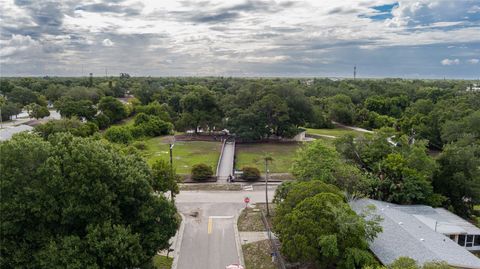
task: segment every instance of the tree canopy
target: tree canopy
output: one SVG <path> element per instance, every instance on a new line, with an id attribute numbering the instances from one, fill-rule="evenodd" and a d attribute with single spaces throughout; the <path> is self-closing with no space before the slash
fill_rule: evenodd
<path id="1" fill-rule="evenodd" d="M 139 156 L 124 153 L 102 140 L 74 137 L 68 134 L 52 135 L 47 142 L 34 134 L 21 134 L 6 142 L 0 143 L 1 158 L 0 167 L 2 194 L 0 198 L 0 215 L 2 219 L 0 267 L 5 268 L 61 268 L 135 268 L 147 266 L 157 251 L 168 248 L 170 239 L 174 234 L 178 225 L 175 207 L 162 196 L 152 195 L 152 175 L 149 167 Z"/>

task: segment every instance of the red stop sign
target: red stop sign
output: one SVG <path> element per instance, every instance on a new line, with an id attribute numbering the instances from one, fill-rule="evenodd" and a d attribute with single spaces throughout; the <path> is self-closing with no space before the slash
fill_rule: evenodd
<path id="1" fill-rule="evenodd" d="M 245 197 L 244 200 L 245 203 L 249 203 L 250 202 L 250 198 L 249 197 Z"/>

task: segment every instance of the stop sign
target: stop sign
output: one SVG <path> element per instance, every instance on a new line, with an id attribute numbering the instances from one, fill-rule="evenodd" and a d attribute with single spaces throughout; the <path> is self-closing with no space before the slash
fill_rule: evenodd
<path id="1" fill-rule="evenodd" d="M 244 202 L 248 204 L 250 202 L 250 198 L 249 197 L 245 197 L 244 200 Z"/>

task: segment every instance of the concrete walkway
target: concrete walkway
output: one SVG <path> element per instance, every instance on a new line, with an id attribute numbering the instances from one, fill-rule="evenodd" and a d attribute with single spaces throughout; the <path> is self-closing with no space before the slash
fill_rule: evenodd
<path id="1" fill-rule="evenodd" d="M 226 142 L 223 149 L 223 153 L 221 155 L 221 159 L 219 163 L 218 174 L 217 173 L 218 183 L 226 183 L 229 176 L 230 175 L 234 176 L 233 175 L 234 156 L 235 152 L 235 142 Z"/>
<path id="2" fill-rule="evenodd" d="M 239 232 L 240 240 L 242 245 L 259 241 L 266 240 L 268 239 L 268 235 L 266 231 L 264 232 Z"/>

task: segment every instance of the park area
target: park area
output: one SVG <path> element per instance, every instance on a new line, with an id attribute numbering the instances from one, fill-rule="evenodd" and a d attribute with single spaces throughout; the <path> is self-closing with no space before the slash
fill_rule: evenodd
<path id="1" fill-rule="evenodd" d="M 196 164 L 204 163 L 212 167 L 213 171 L 215 171 L 220 153 L 221 147 L 221 142 L 197 141 L 176 141 L 173 150 L 173 163 L 178 174 L 190 174 L 191 167 Z M 157 160 L 161 159 L 169 161 L 169 145 L 170 141 L 168 136 L 163 136 L 161 137 L 156 137 L 144 140 L 146 147 L 146 149 L 142 151 L 142 155 L 146 158 L 148 163 L 152 164 Z"/>
<path id="2" fill-rule="evenodd" d="M 272 157 L 273 161 L 269 163 L 269 169 L 271 173 L 285 173 L 289 172 L 292 162 L 295 157 L 296 151 L 303 143 L 254 143 L 250 144 L 236 144 L 236 169 L 240 170 L 246 166 L 257 167 L 263 174 L 265 171 L 265 163 L 264 159 L 266 155 Z"/>

